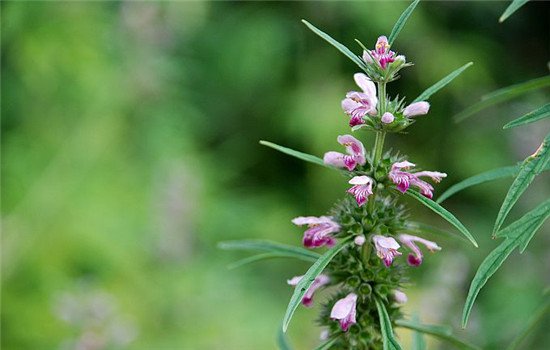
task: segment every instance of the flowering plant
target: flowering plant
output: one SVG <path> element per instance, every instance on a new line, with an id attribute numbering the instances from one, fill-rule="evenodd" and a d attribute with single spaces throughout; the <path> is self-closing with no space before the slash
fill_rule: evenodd
<path id="1" fill-rule="evenodd" d="M 308 22 L 303 21 L 312 31 L 327 41 L 359 66 L 362 71 L 352 76 L 360 91 L 349 91 L 342 100 L 341 105 L 352 132 L 363 131 L 374 133 L 375 138 L 373 148 L 368 152 L 360 139 L 350 134 L 337 136 L 337 142 L 343 147 L 342 151 L 329 151 L 321 158 L 264 141 L 260 143 L 298 158 L 338 171 L 348 179 L 350 186 L 345 197 L 337 202 L 324 216 L 298 216 L 291 221 L 298 226 L 306 226 L 302 241 L 304 249 L 265 241 L 240 241 L 223 243 L 221 247 L 262 250 L 266 253 L 247 258 L 244 263 L 270 257 L 292 257 L 315 262 L 303 275 L 290 278 L 288 284 L 295 288 L 283 320 L 282 331 L 286 331 L 294 313 L 300 304 L 309 307 L 314 303 L 314 294 L 323 289 L 329 289 L 333 292 L 322 305 L 319 322 L 324 328 L 321 338 L 326 341 L 320 348 L 387 349 L 402 349 L 393 331 L 394 326 L 406 327 L 450 339 L 466 348 L 476 348 L 453 337 L 449 330 L 419 324 L 404 319 L 400 306 L 407 301 L 407 269 L 421 266 L 425 251 L 434 252 L 442 250 L 438 244 L 423 237 L 426 225 L 412 221 L 400 199 L 405 194 L 415 199 L 446 220 L 465 236 L 476 247 L 476 240 L 454 215 L 432 200 L 434 189 L 432 183 L 437 183 L 447 176 L 443 172 L 420 170 L 403 154 L 384 150 L 385 136 L 389 133 L 400 133 L 430 110 L 429 97 L 450 82 L 472 64 L 466 64 L 448 75 L 407 104 L 405 98 L 391 98 L 386 91 L 387 84 L 399 78 L 400 70 L 412 65 L 404 56 L 392 51 L 393 43 L 417 4 L 417 0 L 406 9 L 395 25 L 389 37 L 379 36 L 372 50 L 361 44 L 363 51 L 360 57 Z M 328 248 L 322 255 L 313 251 L 320 248 Z"/>

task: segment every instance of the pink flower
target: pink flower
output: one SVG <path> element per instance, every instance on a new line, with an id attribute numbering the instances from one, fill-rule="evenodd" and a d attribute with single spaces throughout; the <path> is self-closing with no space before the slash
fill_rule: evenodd
<path id="1" fill-rule="evenodd" d="M 362 143 L 351 135 L 340 135 L 337 139 L 340 144 L 346 147 L 346 152 L 349 154 L 347 155 L 337 152 L 333 152 L 333 151 L 325 153 L 324 158 L 324 163 L 330 165 L 338 167 L 346 167 L 350 172 L 358 165 L 364 165 L 366 161 L 365 154 L 365 149 Z"/>
<path id="2" fill-rule="evenodd" d="M 403 193 L 405 193 L 412 184 L 419 189 L 421 194 L 430 199 L 433 197 L 433 186 L 419 178 L 423 176 L 430 177 L 433 181 L 437 183 L 441 181 L 441 179 L 447 176 L 445 173 L 430 171 L 424 171 L 415 173 L 406 171 L 404 171 L 416 165 L 407 161 L 394 163 L 389 174 L 389 178 L 397 185 L 397 189 Z"/>
<path id="3" fill-rule="evenodd" d="M 407 295 L 403 292 L 397 289 L 393 291 L 393 292 L 396 303 L 401 304 L 405 304 L 408 300 L 408 299 Z"/>
<path id="4" fill-rule="evenodd" d="M 364 51 L 363 56 L 363 60 L 367 63 L 373 63 L 373 58 L 379 64 L 382 69 L 386 69 L 389 64 L 395 61 L 395 52 L 390 50 L 390 46 L 387 40 L 386 36 L 380 36 L 377 41 L 375 46 L 375 50 L 370 50 L 370 56 L 368 51 Z"/>
<path id="5" fill-rule="evenodd" d="M 408 255 L 408 261 L 409 265 L 414 266 L 419 266 L 422 262 L 423 255 L 420 249 L 415 243 L 418 242 L 424 245 L 429 251 L 433 252 L 437 250 L 442 250 L 436 243 L 416 236 L 405 234 L 401 234 L 398 238 L 400 241 L 410 249 L 411 249 L 412 253 Z"/>
<path id="6" fill-rule="evenodd" d="M 326 285 L 330 282 L 330 278 L 324 274 L 320 274 L 320 275 L 316 277 L 314 281 L 308 289 L 302 299 L 302 304 L 307 307 L 311 306 L 313 302 L 313 295 L 316 290 Z M 291 279 L 287 281 L 288 284 L 295 287 L 298 283 L 302 280 L 303 276 L 296 276 Z"/>
<path id="7" fill-rule="evenodd" d="M 310 216 L 308 217 L 298 217 L 291 220 L 294 224 L 299 226 L 304 225 L 308 225 L 308 229 L 304 232 L 303 241 L 303 245 L 307 248 L 313 248 L 320 247 L 324 245 L 331 247 L 335 244 L 335 240 L 331 234 L 334 233 L 339 232 L 340 226 L 329 217 L 325 216 L 317 217 Z"/>
<path id="8" fill-rule="evenodd" d="M 424 101 L 420 101 L 420 102 L 413 103 L 406 107 L 403 111 L 403 115 L 406 117 L 413 117 L 419 115 L 424 115 L 428 113 L 430 106 L 429 102 Z"/>
<path id="9" fill-rule="evenodd" d="M 347 192 L 353 195 L 356 200 L 358 205 L 360 206 L 364 205 L 367 201 L 368 196 L 373 195 L 372 189 L 373 181 L 370 177 L 366 176 L 354 176 L 348 183 L 353 185 Z"/>
<path id="10" fill-rule="evenodd" d="M 359 235 L 354 238 L 354 243 L 359 246 L 362 246 L 366 241 L 366 239 L 364 235 Z"/>
<path id="11" fill-rule="evenodd" d="M 382 123 L 387 124 L 389 124 L 393 122 L 395 118 L 393 114 L 389 112 L 385 112 L 381 118 Z"/>
<path id="12" fill-rule="evenodd" d="M 393 237 L 387 237 L 379 235 L 376 235 L 372 237 L 377 252 L 377 256 L 384 261 L 384 264 L 388 267 L 392 265 L 393 259 L 398 256 L 402 254 L 397 250 L 401 247 Z"/>
<path id="13" fill-rule="evenodd" d="M 339 321 L 341 328 L 344 332 L 347 332 L 350 326 L 356 323 L 356 309 L 357 295 L 354 293 L 350 293 L 344 298 L 337 301 L 332 308 L 330 316 L 331 318 Z"/>
<path id="14" fill-rule="evenodd" d="M 364 91 L 362 92 L 351 91 L 346 94 L 346 98 L 342 101 L 341 105 L 346 114 L 348 114 L 351 118 L 349 124 L 352 127 L 357 125 L 364 124 L 363 117 L 367 114 L 375 114 L 378 101 L 376 94 L 376 88 L 373 82 L 363 73 L 356 73 L 354 76 L 355 83 Z"/>

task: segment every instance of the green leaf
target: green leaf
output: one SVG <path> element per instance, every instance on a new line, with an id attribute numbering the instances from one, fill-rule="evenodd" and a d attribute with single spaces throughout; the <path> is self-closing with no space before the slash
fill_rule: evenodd
<path id="1" fill-rule="evenodd" d="M 418 4 L 420 0 L 415 0 L 406 8 L 397 21 L 394 26 L 389 37 L 388 42 L 390 46 L 391 46 L 402 29 L 415 8 Z"/>
<path id="2" fill-rule="evenodd" d="M 514 350 L 518 349 L 521 344 L 529 334 L 541 324 L 544 318 L 550 314 L 550 298 L 547 296 L 545 301 L 538 308 L 538 309 L 529 320 L 524 328 L 514 339 L 510 344 L 506 350 Z"/>
<path id="3" fill-rule="evenodd" d="M 330 349 L 331 346 L 335 344 L 338 339 L 339 339 L 341 335 L 336 335 L 338 336 L 333 337 L 326 342 L 320 345 L 319 347 L 315 348 L 315 350 L 325 350 Z"/>
<path id="4" fill-rule="evenodd" d="M 479 247 L 476 241 L 472 235 L 456 217 L 444 208 L 434 201 L 423 196 L 419 193 L 413 190 L 409 189 L 406 192 L 407 194 L 417 200 L 437 214 L 439 215 L 455 227 L 476 247 Z"/>
<path id="5" fill-rule="evenodd" d="M 285 334 L 282 330 L 282 327 L 279 327 L 279 329 L 277 333 L 277 342 L 279 349 L 280 350 L 292 350 L 292 347 L 289 342 Z"/>
<path id="6" fill-rule="evenodd" d="M 501 23 L 503 22 L 517 10 L 528 2 L 528 0 L 513 0 L 509 6 L 506 9 L 499 19 L 500 24 Z"/>
<path id="7" fill-rule="evenodd" d="M 487 171 L 471 177 L 464 180 L 451 186 L 443 193 L 439 197 L 436 202 L 440 203 L 462 190 L 472 186 L 486 182 L 491 181 L 498 179 L 510 177 L 514 177 L 518 172 L 521 166 L 511 166 L 503 167 Z"/>
<path id="8" fill-rule="evenodd" d="M 301 20 L 305 25 L 316 34 L 322 38 L 333 46 L 359 66 L 363 70 L 367 69 L 366 65 L 361 58 L 356 55 L 350 50 L 348 48 L 331 37 L 305 20 Z"/>
<path id="9" fill-rule="evenodd" d="M 304 248 L 287 245 L 266 240 L 237 240 L 235 241 L 226 241 L 218 243 L 218 248 L 226 250 L 243 250 L 262 251 L 283 255 L 286 257 L 292 257 L 307 261 L 315 261 L 321 256 L 319 254 Z"/>
<path id="10" fill-rule="evenodd" d="M 550 199 L 542 203 L 522 217 L 504 229 L 498 232 L 494 237 L 499 237 L 519 239 L 520 253 L 523 253 L 534 234 L 538 229 L 550 215 Z"/>
<path id="11" fill-rule="evenodd" d="M 395 338 L 392 328 L 391 321 L 388 314 L 384 304 L 379 298 L 375 298 L 375 302 L 377 307 L 380 323 L 381 331 L 383 339 L 383 350 L 400 350 L 402 349 L 399 343 Z"/>
<path id="12" fill-rule="evenodd" d="M 495 91 L 482 97 L 482 100 L 454 116 L 455 122 L 460 122 L 466 119 L 472 115 L 488 107 L 511 99 L 515 97 L 520 96 L 531 91 L 543 88 L 550 86 L 550 75 L 534 79 L 507 87 Z"/>
<path id="13" fill-rule="evenodd" d="M 447 236 L 458 239 L 464 242 L 470 242 L 466 238 L 461 235 L 457 233 L 444 230 L 437 227 L 422 223 L 418 222 L 411 221 L 407 221 L 405 225 L 402 230 L 413 234 L 426 234 L 437 237 L 443 236 Z"/>
<path id="14" fill-rule="evenodd" d="M 447 85 L 465 70 L 474 64 L 470 62 L 455 70 L 433 85 L 427 89 L 412 102 L 424 101 L 428 99 L 435 93 Z"/>
<path id="15" fill-rule="evenodd" d="M 490 253 L 481 264 L 472 280 L 463 311 L 462 326 L 465 327 L 467 323 L 473 305 L 480 291 L 489 279 L 499 268 L 510 254 L 516 247 L 520 247 L 521 251 L 524 250 L 535 233 L 550 215 L 550 199 L 541 204 L 530 212 L 497 234 L 500 237 L 505 237 L 505 240 Z"/>
<path id="16" fill-rule="evenodd" d="M 277 258 L 297 258 L 296 254 L 278 253 L 263 253 L 244 258 L 228 265 L 228 269 L 233 269 L 237 268 L 256 262 L 263 260 Z M 313 262 L 317 260 L 312 257 L 310 258 L 303 256 L 298 259 Z"/>
<path id="17" fill-rule="evenodd" d="M 497 216 L 493 230 L 493 236 L 499 230 L 508 214 L 514 205 L 533 180 L 544 168 L 550 160 L 550 134 L 548 134 L 540 147 L 535 154 L 525 159 L 517 176 L 510 187 Z"/>
<path id="18" fill-rule="evenodd" d="M 422 324 L 405 320 L 397 320 L 396 325 L 400 327 L 409 329 L 431 335 L 446 341 L 452 344 L 459 349 L 470 350 L 479 350 L 482 348 L 468 343 L 454 336 L 451 328 L 446 326 L 430 325 Z"/>
<path id="19" fill-rule="evenodd" d="M 526 114 L 521 117 L 510 122 L 504 125 L 503 129 L 506 129 L 527 124 L 532 123 L 539 120 L 550 117 L 550 102 L 537 109 L 531 112 Z"/>
<path id="20" fill-rule="evenodd" d="M 324 253 L 308 270 L 296 286 L 287 308 L 283 321 L 283 330 L 285 333 L 296 309 L 299 305 L 304 295 L 316 278 L 324 269 L 328 264 L 348 243 L 351 238 L 351 236 L 342 240 L 336 245 Z"/>
<path id="21" fill-rule="evenodd" d="M 422 332 L 417 331 L 413 331 L 413 344 L 412 349 L 415 350 L 426 350 L 426 343 Z M 413 322 L 417 323 L 418 324 L 419 323 L 419 319 L 418 315 L 414 315 L 413 318 Z"/>

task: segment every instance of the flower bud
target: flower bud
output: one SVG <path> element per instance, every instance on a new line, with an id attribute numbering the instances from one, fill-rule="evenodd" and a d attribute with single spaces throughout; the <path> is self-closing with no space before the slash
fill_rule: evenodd
<path id="1" fill-rule="evenodd" d="M 389 112 L 385 112 L 381 118 L 382 123 L 387 124 L 389 124 L 393 122 L 395 118 L 393 114 Z"/>

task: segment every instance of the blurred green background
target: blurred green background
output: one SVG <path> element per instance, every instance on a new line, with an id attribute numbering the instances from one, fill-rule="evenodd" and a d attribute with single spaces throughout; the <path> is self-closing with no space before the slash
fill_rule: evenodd
<path id="1" fill-rule="evenodd" d="M 2 349 L 274 349 L 276 332 L 291 293 L 285 279 L 306 272 L 306 262 L 273 260 L 229 271 L 226 265 L 248 254 L 217 250 L 216 243 L 224 239 L 261 238 L 299 245 L 303 231 L 289 223 L 294 216 L 324 214 L 334 200 L 345 195 L 346 184 L 338 174 L 296 160 L 258 145 L 261 138 L 317 155 L 339 148 L 335 136 L 350 132 L 339 102 L 352 88 L 356 66 L 302 25 L 300 19 L 307 19 L 359 53 L 354 37 L 372 46 L 380 34 L 388 34 L 407 2 L 121 2 L 2 2 Z M 545 102 L 547 90 L 487 110 L 456 126 L 450 117 L 494 89 L 548 74 L 549 44 L 549 3 L 531 2 L 503 24 L 496 22 L 507 2 L 428 2 L 420 4 L 393 46 L 416 65 L 403 71 L 402 79 L 390 85 L 388 92 L 413 99 L 424 89 L 467 61 L 475 65 L 431 99 L 432 110 L 409 130 L 409 135 L 391 136 L 386 143 L 425 168 L 448 172 L 449 177 L 438 186 L 436 194 L 462 179 L 491 168 L 513 164 L 534 152 L 550 128 L 547 122 L 505 131 L 500 126 Z M 514 336 L 540 303 L 543 288 L 550 283 L 550 239 L 548 222 L 524 254 L 514 254 L 480 294 L 467 331 L 459 330 L 460 313 L 470 280 L 483 257 L 498 244 L 489 238 L 493 221 L 511 180 L 504 180 L 470 189 L 445 202 L 481 242 L 479 250 L 451 237 L 432 237 L 444 248 L 413 273 L 406 313 L 419 313 L 423 321 L 453 325 L 459 335 L 490 349 L 500 349 Z M 320 329 L 312 323 L 317 310 L 298 309 L 289 337 L 298 350 L 317 345 Z M 550 195 L 550 182 L 547 174 L 538 178 L 510 215 L 511 221 Z M 425 222 L 446 228 L 446 223 L 412 202 L 412 213 Z M 550 343 L 550 335 L 537 332 L 531 350 Z M 361 134 L 366 144 L 372 143 L 372 134 Z M 430 339 L 431 348 L 449 348 Z M 399 332 L 407 345 L 410 334 Z"/>

